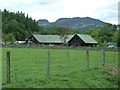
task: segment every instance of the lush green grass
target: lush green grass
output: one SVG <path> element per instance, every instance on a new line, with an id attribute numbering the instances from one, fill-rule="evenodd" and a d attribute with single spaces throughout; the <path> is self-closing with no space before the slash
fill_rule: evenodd
<path id="1" fill-rule="evenodd" d="M 3 87 L 16 88 L 16 87 L 19 88 L 113 88 L 118 87 L 117 79 L 118 79 L 117 75 L 110 74 L 104 71 L 102 66 L 101 63 L 101 51 L 90 51 L 90 68 L 88 71 L 86 60 L 86 51 L 84 50 L 68 50 L 68 58 L 67 55 L 67 50 L 57 49 L 51 49 L 50 52 L 51 56 L 50 71 L 50 75 L 48 76 L 46 76 L 47 65 L 48 55 L 47 53 L 48 49 L 42 49 L 36 48 L 38 49 L 22 48 L 3 48 L 2 53 L 2 66 L 3 71 L 2 75 L 3 81 L 1 82 L 5 83 L 6 81 L 6 51 L 11 51 L 11 83 L 9 84 L 3 85 Z M 118 63 L 118 52 L 113 52 L 107 51 L 106 54 L 106 66 L 109 67 L 117 67 Z M 115 64 L 114 62 L 115 59 Z"/>

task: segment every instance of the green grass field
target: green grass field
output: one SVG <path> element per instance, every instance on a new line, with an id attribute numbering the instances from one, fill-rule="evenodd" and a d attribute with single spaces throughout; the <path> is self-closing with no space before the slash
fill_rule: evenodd
<path id="1" fill-rule="evenodd" d="M 89 69 L 88 71 L 86 60 L 86 51 L 84 50 L 74 50 L 54 49 L 50 49 L 51 58 L 50 65 L 50 75 L 48 76 L 46 76 L 47 66 L 48 55 L 47 53 L 48 49 L 30 48 L 3 48 L 2 51 L 2 71 L 3 69 L 2 78 L 3 88 L 117 88 L 118 86 L 118 76 L 114 69 L 112 73 L 109 73 L 109 70 L 105 71 L 105 68 L 116 68 L 118 65 L 118 52 L 113 53 L 115 52 L 106 51 L 105 60 L 106 60 L 105 67 L 102 66 L 101 57 L 101 51 L 90 51 L 90 64 Z M 11 51 L 11 83 L 9 84 L 3 84 L 6 83 L 6 51 Z M 67 50 L 68 52 L 68 58 L 67 55 Z M 115 59 L 115 63 L 114 61 Z"/>

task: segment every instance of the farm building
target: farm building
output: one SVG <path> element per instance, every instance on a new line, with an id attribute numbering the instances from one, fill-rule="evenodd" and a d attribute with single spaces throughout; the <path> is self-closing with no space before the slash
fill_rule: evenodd
<path id="1" fill-rule="evenodd" d="M 64 40 L 62 39 L 61 38 L 59 35 L 39 35 L 33 34 L 33 35 L 29 37 L 26 41 L 26 43 L 35 44 L 42 44 L 51 46 L 60 45 L 64 45 Z M 90 46 L 97 45 L 97 42 L 89 35 L 80 34 L 76 34 L 74 35 L 67 35 L 66 40 L 65 40 L 68 45 L 71 46 Z"/>
<path id="2" fill-rule="evenodd" d="M 73 36 L 68 42 L 69 46 L 92 46 L 97 45 L 97 42 L 89 35 L 79 34 L 77 34 Z"/>

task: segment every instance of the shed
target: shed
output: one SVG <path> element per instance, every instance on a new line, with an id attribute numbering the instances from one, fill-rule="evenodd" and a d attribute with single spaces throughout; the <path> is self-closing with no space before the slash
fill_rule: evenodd
<path id="1" fill-rule="evenodd" d="M 64 43 L 64 39 L 63 41 L 60 37 L 60 35 L 41 35 L 33 34 L 32 36 L 28 38 L 26 42 L 28 43 L 41 44 L 53 46 L 56 45 L 63 45 Z M 90 35 L 80 34 L 77 34 L 73 35 L 67 35 L 66 39 L 66 43 L 70 46 L 90 46 L 97 45 L 97 43 Z"/>
<path id="2" fill-rule="evenodd" d="M 28 38 L 26 42 L 29 43 L 39 44 L 52 45 L 63 45 L 64 41 L 61 39 L 59 35 L 39 35 L 33 34 L 32 36 Z M 67 43 L 74 35 L 67 35 L 66 42 Z"/>
<path id="3" fill-rule="evenodd" d="M 73 38 L 72 36 L 72 39 L 68 42 L 69 44 L 69 46 L 92 46 L 97 45 L 97 43 L 90 35 L 82 34 L 76 34 L 76 36 L 75 34 Z"/>

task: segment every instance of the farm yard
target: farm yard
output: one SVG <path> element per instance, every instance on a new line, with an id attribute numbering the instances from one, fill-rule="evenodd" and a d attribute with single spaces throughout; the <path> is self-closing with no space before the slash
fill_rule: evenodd
<path id="1" fill-rule="evenodd" d="M 48 56 L 48 49 L 34 48 L 2 48 L 2 78 L 3 88 L 118 88 L 118 54 L 120 54 L 120 52 L 109 51 L 105 51 L 105 64 L 106 65 L 102 66 L 102 51 L 100 50 L 90 50 L 89 53 L 89 68 L 86 59 L 87 57 L 86 50 L 82 50 L 60 49 L 49 49 L 50 53 L 49 52 L 50 56 Z M 10 80 L 11 78 L 10 84 L 6 84 L 6 51 L 10 51 L 11 57 L 10 66 L 11 68 L 10 73 Z M 49 74 L 47 74 L 48 57 L 50 57 L 49 70 Z"/>

